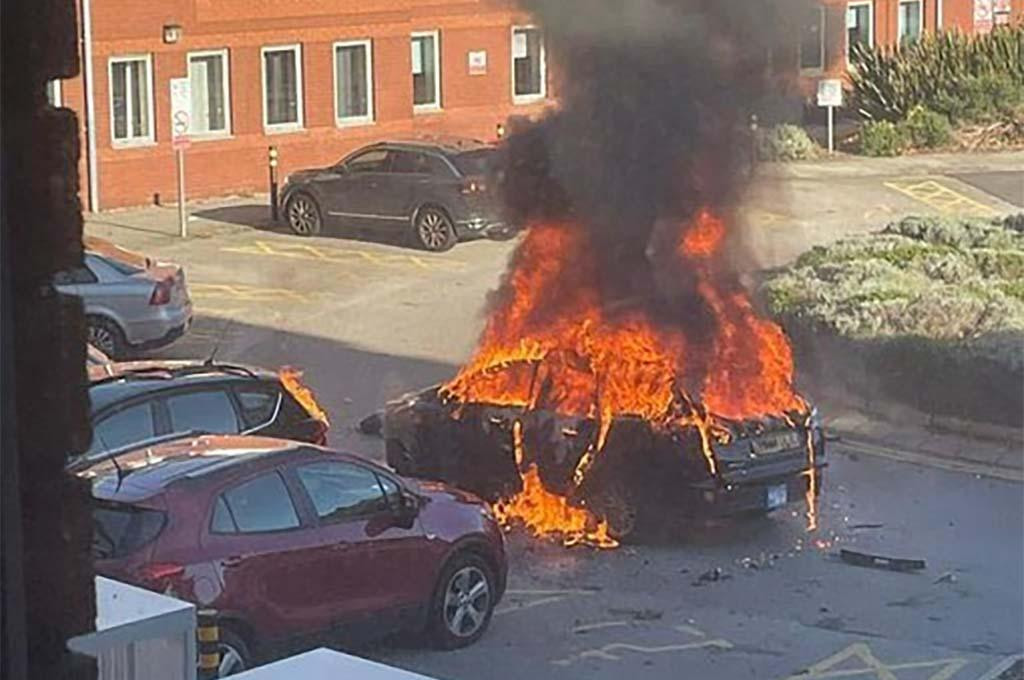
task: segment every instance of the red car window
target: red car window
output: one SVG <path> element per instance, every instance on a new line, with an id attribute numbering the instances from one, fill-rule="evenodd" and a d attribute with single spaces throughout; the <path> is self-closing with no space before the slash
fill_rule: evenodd
<path id="1" fill-rule="evenodd" d="M 224 492 L 217 502 L 210 531 L 226 533 L 250 533 L 276 531 L 298 528 L 300 524 L 297 513 L 282 479 L 278 473 L 272 472 L 248 481 Z"/>
<path id="2" fill-rule="evenodd" d="M 300 481 L 310 497 L 319 518 L 330 521 L 364 516 L 387 510 L 388 506 L 376 474 L 369 470 L 359 466 L 338 462 L 321 462 L 300 466 L 296 470 Z"/>

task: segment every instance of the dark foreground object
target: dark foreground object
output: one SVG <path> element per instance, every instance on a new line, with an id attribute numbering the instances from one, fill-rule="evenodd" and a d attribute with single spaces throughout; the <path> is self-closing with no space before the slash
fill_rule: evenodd
<path id="1" fill-rule="evenodd" d="M 439 397 L 437 387 L 391 402 L 386 409 L 381 430 L 386 442 L 387 461 L 399 474 L 446 481 L 493 501 L 513 495 L 521 489 L 520 472 L 535 464 L 545 488 L 588 508 L 607 521 L 614 537 L 625 538 L 641 529 L 680 517 L 705 517 L 766 513 L 804 499 L 812 476 L 809 447 L 813 447 L 813 474 L 819 489 L 825 453 L 823 431 L 813 419 L 801 418 L 795 426 L 780 418 L 728 423 L 728 443 L 714 443 L 716 473 L 711 475 L 696 426 L 655 427 L 650 421 L 635 416 L 618 416 L 612 421 L 603 447 L 592 459 L 580 484 L 574 482 L 580 462 L 598 440 L 600 423 L 594 418 L 562 415 L 553 412 L 483 404 L 454 404 Z M 522 442 L 522 461 L 517 470 L 513 427 L 520 422 Z"/>

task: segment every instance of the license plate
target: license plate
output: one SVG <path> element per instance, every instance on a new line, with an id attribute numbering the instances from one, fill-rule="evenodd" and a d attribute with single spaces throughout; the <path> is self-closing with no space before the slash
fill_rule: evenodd
<path id="1" fill-rule="evenodd" d="M 768 509 L 775 509 L 784 506 L 787 502 L 787 486 L 784 484 L 768 487 L 766 503 Z"/>

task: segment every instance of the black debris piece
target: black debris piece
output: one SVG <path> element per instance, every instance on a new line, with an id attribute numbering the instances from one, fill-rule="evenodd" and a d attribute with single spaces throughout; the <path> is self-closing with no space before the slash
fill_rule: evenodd
<path id="1" fill-rule="evenodd" d="M 895 558 L 877 555 L 846 549 L 841 549 L 839 555 L 843 562 L 856 566 L 903 572 L 922 570 L 926 568 L 925 560 L 915 559 Z"/>

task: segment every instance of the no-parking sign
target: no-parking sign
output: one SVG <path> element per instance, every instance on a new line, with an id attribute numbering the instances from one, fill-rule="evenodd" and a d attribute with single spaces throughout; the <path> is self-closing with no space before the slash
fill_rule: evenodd
<path id="1" fill-rule="evenodd" d="M 191 104 L 191 84 L 189 78 L 172 78 L 170 82 L 171 115 L 172 147 L 176 150 L 185 149 L 190 146 Z"/>

